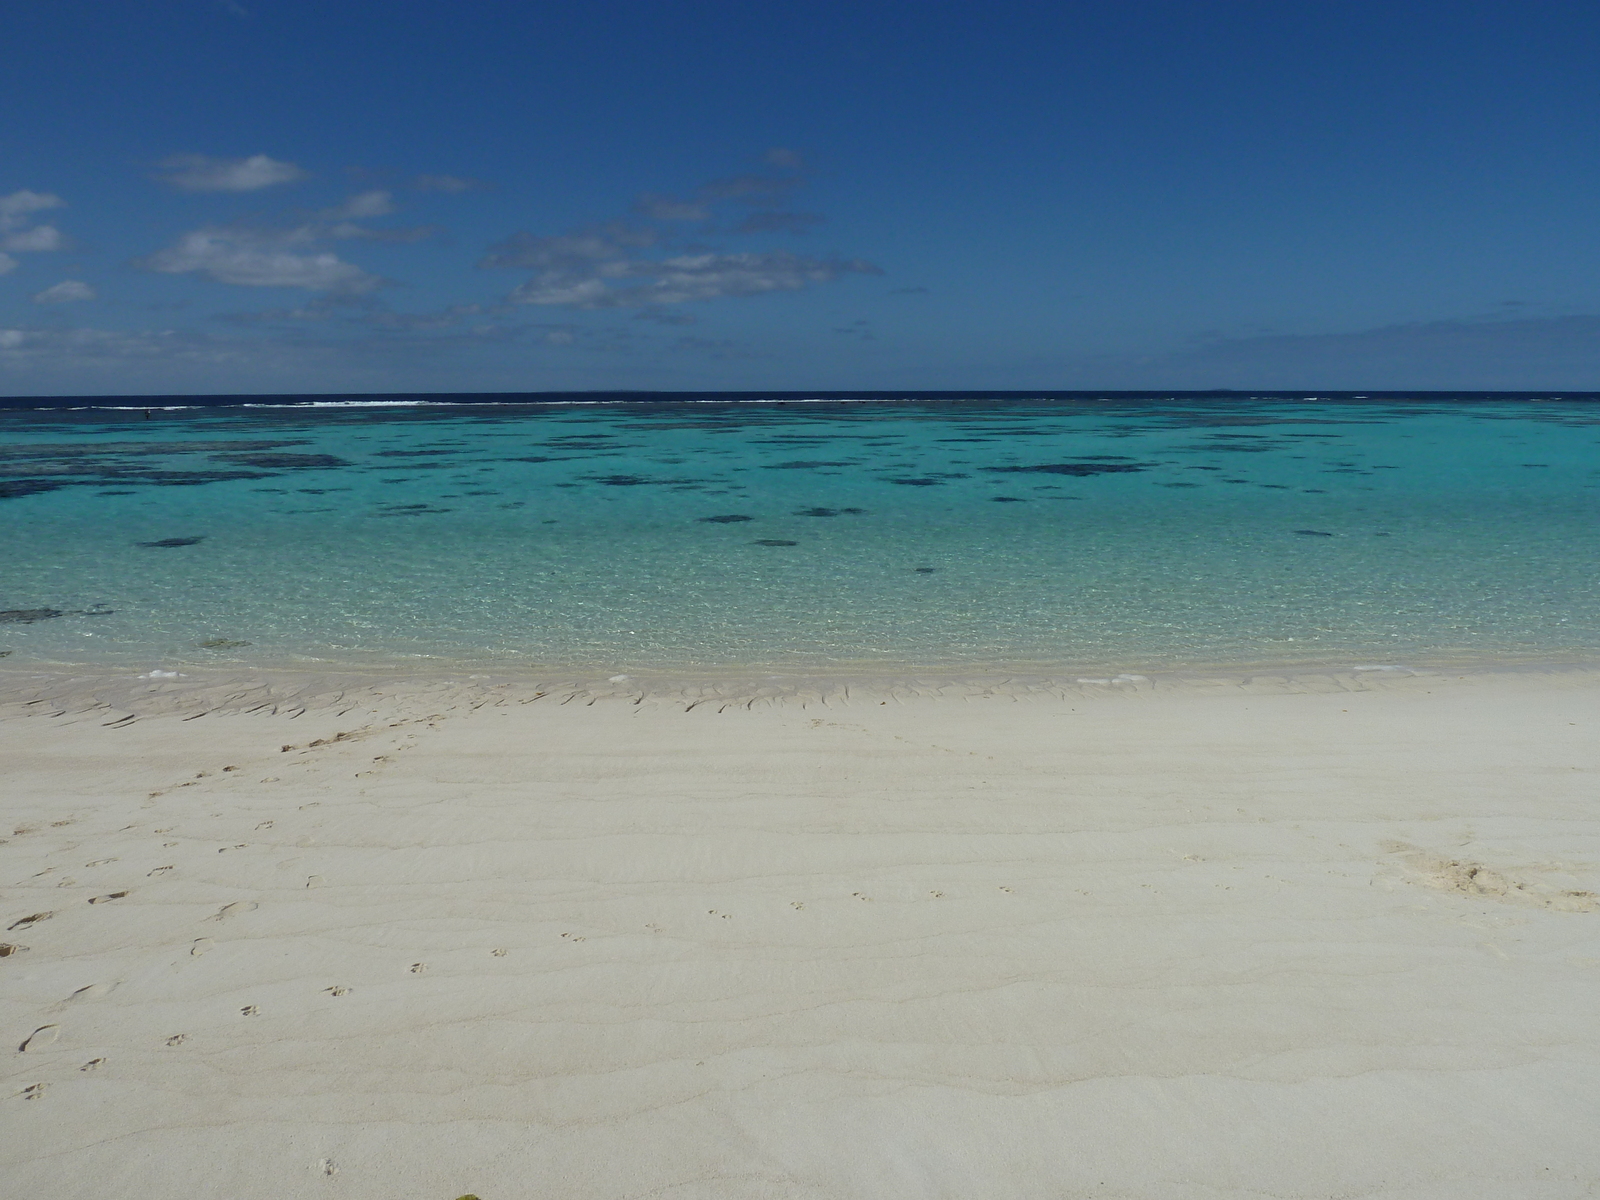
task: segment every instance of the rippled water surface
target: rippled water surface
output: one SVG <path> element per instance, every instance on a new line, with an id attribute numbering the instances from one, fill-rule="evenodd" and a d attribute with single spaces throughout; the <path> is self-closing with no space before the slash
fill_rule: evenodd
<path id="1" fill-rule="evenodd" d="M 664 403 L 207 409 L 0 413 L 0 645 L 9 662 L 128 664 L 444 661 L 464 664 L 686 669 L 755 664 L 786 670 L 818 667 L 1163 666 L 1247 662 L 1600 657 L 1600 403 L 1577 401 L 1205 399 L 855 403 Z"/>

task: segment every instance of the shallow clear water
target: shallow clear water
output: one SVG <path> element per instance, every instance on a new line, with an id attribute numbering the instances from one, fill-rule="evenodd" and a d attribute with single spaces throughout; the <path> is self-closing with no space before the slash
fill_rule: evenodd
<path id="1" fill-rule="evenodd" d="M 6 665 L 438 661 L 627 669 L 1098 666 L 1595 657 L 1600 651 L 1600 404 L 1576 402 L 1230 400 L 721 403 L 275 408 L 0 414 L 0 610 L 59 610 L 62 616 L 0 623 Z"/>

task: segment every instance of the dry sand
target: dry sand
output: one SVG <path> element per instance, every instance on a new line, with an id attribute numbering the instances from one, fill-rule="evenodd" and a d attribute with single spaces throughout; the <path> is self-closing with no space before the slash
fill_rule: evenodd
<path id="1" fill-rule="evenodd" d="M 853 1198 L 1577 1197 L 1600 1193 L 1600 687 L 1588 673 L 1069 686 L 824 688 L 742 704 L 629 694 L 630 684 L 545 694 L 502 682 L 244 688 L 238 681 L 5 681 L 15 703 L 1 722 L 0 939 L 19 948 L 0 961 L 0 1193 L 29 1200 L 427 1200 Z"/>

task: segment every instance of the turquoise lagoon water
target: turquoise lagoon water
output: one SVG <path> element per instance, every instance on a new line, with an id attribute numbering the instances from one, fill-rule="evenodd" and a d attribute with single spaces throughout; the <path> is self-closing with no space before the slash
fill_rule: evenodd
<path id="1" fill-rule="evenodd" d="M 382 664 L 683 671 L 752 667 L 782 671 L 1174 668 L 1237 663 L 1380 664 L 1600 658 L 1600 402 L 1513 400 L 1121 397 L 899 402 L 682 402 L 253 406 L 0 412 L 0 641 L 9 666 L 81 664 L 170 668 L 185 664 Z"/>

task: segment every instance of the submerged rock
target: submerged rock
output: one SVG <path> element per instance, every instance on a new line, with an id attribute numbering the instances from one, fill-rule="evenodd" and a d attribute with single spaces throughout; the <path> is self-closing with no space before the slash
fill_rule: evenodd
<path id="1" fill-rule="evenodd" d="M 248 641 L 234 640 L 223 638 L 212 638 L 197 643 L 198 648 L 209 649 L 230 649 L 246 647 L 252 644 Z"/>
<path id="2" fill-rule="evenodd" d="M 176 548 L 197 544 L 206 539 L 202 536 L 178 537 L 137 543 L 140 547 L 149 548 Z"/>
<path id="3" fill-rule="evenodd" d="M 757 518 L 742 514 L 726 514 L 705 517 L 697 519 L 703 523 L 735 523 L 751 521 Z"/>
<path id="4" fill-rule="evenodd" d="M 62 611 L 51 608 L 7 610 L 0 611 L 0 623 L 17 623 L 26 624 L 38 621 L 56 618 L 64 615 Z"/>
<path id="5" fill-rule="evenodd" d="M 1330 532 L 1306 529 L 1293 530 L 1294 533 L 1301 536 L 1330 537 L 1337 536 Z"/>
<path id="6" fill-rule="evenodd" d="M 791 547 L 800 544 L 796 541 L 777 539 L 760 539 L 752 542 L 751 544 L 772 547 Z"/>

